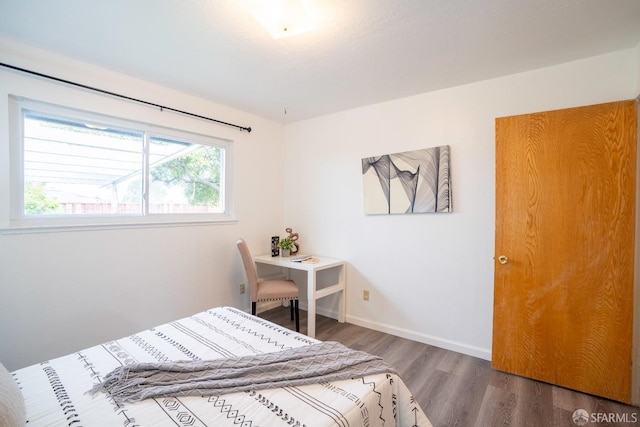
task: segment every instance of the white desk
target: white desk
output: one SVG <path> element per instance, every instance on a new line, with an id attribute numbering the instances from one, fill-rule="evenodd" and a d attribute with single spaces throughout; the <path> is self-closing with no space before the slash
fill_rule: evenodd
<path id="1" fill-rule="evenodd" d="M 315 338 L 316 311 L 316 300 L 341 291 L 339 302 L 338 322 L 345 323 L 345 309 L 346 267 L 344 260 L 320 257 L 317 263 L 309 263 L 295 262 L 291 261 L 292 257 L 273 257 L 270 255 L 261 255 L 253 257 L 255 263 L 281 267 L 281 268 L 307 271 L 308 324 L 307 329 L 307 336 Z M 338 283 L 317 290 L 316 280 L 317 272 L 323 270 L 332 268 L 338 268 Z"/>

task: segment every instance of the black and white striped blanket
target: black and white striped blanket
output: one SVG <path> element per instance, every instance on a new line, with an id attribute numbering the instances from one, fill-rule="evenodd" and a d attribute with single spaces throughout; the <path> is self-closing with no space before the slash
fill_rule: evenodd
<path id="1" fill-rule="evenodd" d="M 90 389 L 109 381 L 110 372 L 127 372 L 128 377 L 132 377 L 134 366 L 194 363 L 227 360 L 237 363 L 270 354 L 286 358 L 288 353 L 295 358 L 299 351 L 313 353 L 324 347 L 326 356 L 339 360 L 343 355 L 333 352 L 333 344 L 318 346 L 318 341 L 231 307 L 219 307 L 64 356 L 14 371 L 13 375 L 23 394 L 29 427 L 52 426 L 89 427 L 95 426 L 134 427 L 277 427 L 415 427 L 431 427 L 429 421 L 399 376 L 391 372 L 367 375 L 341 380 L 322 380 L 318 383 L 277 387 L 234 392 L 226 390 L 224 394 L 170 395 L 146 398 L 135 402 L 122 402 L 109 392 L 87 393 Z M 245 378 L 241 375 L 234 383 Z"/>

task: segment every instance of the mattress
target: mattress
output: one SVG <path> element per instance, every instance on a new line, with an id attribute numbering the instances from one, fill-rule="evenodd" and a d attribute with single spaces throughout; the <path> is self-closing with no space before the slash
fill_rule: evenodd
<path id="1" fill-rule="evenodd" d="M 400 377 L 388 373 L 317 384 L 248 391 L 208 396 L 168 397 L 149 398 L 135 403 L 117 404 L 108 393 L 88 393 L 107 374 L 117 367 L 140 362 L 162 362 L 227 358 L 283 351 L 312 344 L 318 341 L 231 307 L 218 307 L 123 338 L 15 371 L 13 375 L 23 394 L 29 426 L 239 426 L 243 427 L 296 426 L 432 426 Z"/>

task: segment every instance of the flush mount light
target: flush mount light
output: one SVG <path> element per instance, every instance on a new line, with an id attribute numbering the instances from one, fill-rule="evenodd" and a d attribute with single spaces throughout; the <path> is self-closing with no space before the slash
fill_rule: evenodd
<path id="1" fill-rule="evenodd" d="M 254 16 L 269 33 L 275 39 L 291 36 L 315 30 L 315 25 L 300 0 L 262 0 L 256 2 L 252 13 Z"/>
<path id="2" fill-rule="evenodd" d="M 97 125 L 88 123 L 84 123 L 85 127 L 90 128 L 88 129 L 103 130 L 107 130 L 108 128 L 109 127 Z"/>

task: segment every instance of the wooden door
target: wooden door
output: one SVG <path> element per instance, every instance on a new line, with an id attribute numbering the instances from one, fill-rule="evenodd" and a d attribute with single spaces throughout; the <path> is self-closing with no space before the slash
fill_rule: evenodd
<path id="1" fill-rule="evenodd" d="M 631 398 L 631 383 L 636 159 L 636 101 L 624 101 L 612 103 L 496 119 L 496 232 L 494 313 L 492 363 L 496 369 L 628 403 Z"/>

